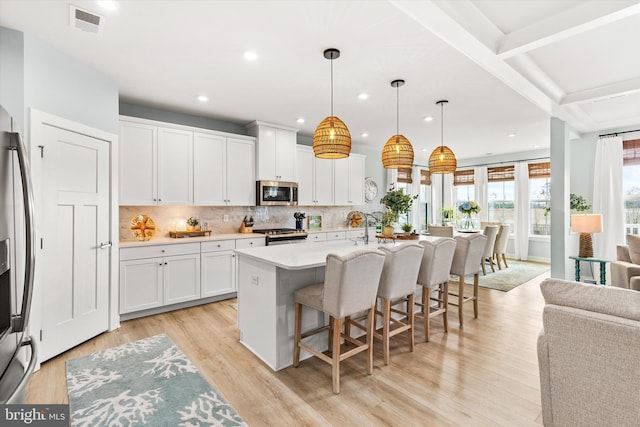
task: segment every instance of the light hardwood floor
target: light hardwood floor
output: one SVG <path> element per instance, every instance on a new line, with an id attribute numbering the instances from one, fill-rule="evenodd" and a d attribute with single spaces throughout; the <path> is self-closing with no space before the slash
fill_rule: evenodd
<path id="1" fill-rule="evenodd" d="M 332 394 L 330 366 L 314 358 L 303 361 L 298 369 L 291 367 L 275 373 L 240 344 L 235 311 L 230 305 L 234 300 L 225 301 L 124 322 L 119 330 L 103 334 L 45 363 L 33 376 L 28 388 L 28 402 L 33 403 L 67 403 L 65 361 L 156 334 L 166 333 L 194 363 L 209 382 L 237 411 L 250 426 L 357 426 L 392 425 L 415 426 L 542 426 L 536 342 L 541 326 L 542 299 L 538 285 L 548 273 L 506 293 L 480 287 L 478 319 L 473 319 L 473 305 L 465 304 L 465 329 L 459 330 L 455 306 L 450 308 L 449 333 L 444 335 L 440 316 L 432 321 L 431 342 L 424 343 L 421 321 L 416 322 L 416 349 L 409 353 L 407 339 L 401 334 L 391 340 L 391 365 L 384 366 L 380 342 L 376 342 L 373 375 L 367 375 L 365 352 L 342 363 L 341 394 Z"/>

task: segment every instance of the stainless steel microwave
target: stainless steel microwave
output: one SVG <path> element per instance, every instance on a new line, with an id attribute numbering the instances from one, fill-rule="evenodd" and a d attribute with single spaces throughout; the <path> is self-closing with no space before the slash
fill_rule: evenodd
<path id="1" fill-rule="evenodd" d="M 298 203 L 298 184 L 294 182 L 272 181 L 257 181 L 256 186 L 256 204 L 264 206 L 296 206 Z"/>

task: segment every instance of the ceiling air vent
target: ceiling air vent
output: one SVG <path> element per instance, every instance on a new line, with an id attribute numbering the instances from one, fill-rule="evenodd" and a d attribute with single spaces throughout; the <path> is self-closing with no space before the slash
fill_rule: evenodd
<path id="1" fill-rule="evenodd" d="M 70 27 L 95 34 L 101 34 L 104 26 L 104 17 L 79 8 L 73 5 L 70 5 Z"/>

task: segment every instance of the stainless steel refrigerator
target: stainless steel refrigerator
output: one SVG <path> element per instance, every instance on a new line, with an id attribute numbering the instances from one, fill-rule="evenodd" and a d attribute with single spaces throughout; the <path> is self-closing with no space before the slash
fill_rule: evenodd
<path id="1" fill-rule="evenodd" d="M 27 335 L 27 330 L 33 290 L 33 281 L 35 262 L 35 238 L 33 218 L 33 197 L 28 158 L 24 143 L 12 118 L 4 108 L 0 105 L 0 376 L 0 403 L 25 403 L 26 385 L 36 364 L 36 340 Z"/>

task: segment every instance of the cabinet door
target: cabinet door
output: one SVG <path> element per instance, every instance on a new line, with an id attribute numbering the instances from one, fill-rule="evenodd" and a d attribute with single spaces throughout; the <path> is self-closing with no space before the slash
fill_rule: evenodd
<path id="1" fill-rule="evenodd" d="M 254 176 L 254 142 L 249 140 L 227 138 L 227 205 L 250 206 L 255 206 L 255 190 L 256 184 Z"/>
<path id="2" fill-rule="evenodd" d="M 334 160 L 314 158 L 314 176 L 315 198 L 315 204 L 325 206 L 334 204 Z"/>
<path id="3" fill-rule="evenodd" d="M 295 181 L 296 140 L 296 132 L 282 129 L 275 129 L 276 139 L 276 155 L 275 159 L 276 165 L 276 179 L 283 181 Z"/>
<path id="4" fill-rule="evenodd" d="M 228 293 L 235 292 L 235 259 L 233 251 L 219 251 L 215 252 L 202 253 L 201 257 L 202 261 L 201 268 L 202 287 L 201 294 L 202 298 L 214 296 Z"/>
<path id="5" fill-rule="evenodd" d="M 163 258 L 151 258 L 147 259 L 124 261 L 120 262 L 120 314 L 138 311 L 161 306 L 163 305 L 163 289 L 162 284 L 163 262 Z"/>
<path id="6" fill-rule="evenodd" d="M 138 206 L 149 205 L 155 205 L 157 201 L 157 127 L 148 125 L 125 122 L 120 122 L 120 180 L 119 189 L 120 205 L 134 205 Z"/>
<path id="7" fill-rule="evenodd" d="M 364 199 L 365 157 L 361 156 L 353 155 L 349 157 L 349 203 L 353 205 L 364 205 L 365 203 Z"/>
<path id="8" fill-rule="evenodd" d="M 226 177 L 227 173 L 226 166 L 226 138 L 221 136 L 195 133 L 194 138 L 194 205 L 224 205 L 226 202 Z"/>
<path id="9" fill-rule="evenodd" d="M 276 129 L 271 127 L 263 126 L 259 126 L 258 134 L 257 167 L 257 180 L 277 180 L 276 163 L 277 150 L 276 141 Z"/>
<path id="10" fill-rule="evenodd" d="M 196 299 L 200 298 L 200 254 L 185 255 L 168 257 L 164 257 L 164 276 L 163 280 L 164 288 L 164 304 L 167 305 Z"/>
<path id="11" fill-rule="evenodd" d="M 193 132 L 166 128 L 158 128 L 158 205 L 193 205 Z"/>
<path id="12" fill-rule="evenodd" d="M 334 160 L 334 201 L 335 205 L 350 205 L 349 196 L 349 191 L 348 187 L 349 183 L 349 158 L 343 158 Z"/>
<path id="13" fill-rule="evenodd" d="M 313 205 L 315 200 L 314 189 L 314 173 L 313 169 L 314 157 L 313 151 L 310 147 L 302 146 L 296 148 L 296 180 L 298 183 L 298 205 L 303 206 Z"/>

